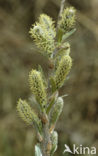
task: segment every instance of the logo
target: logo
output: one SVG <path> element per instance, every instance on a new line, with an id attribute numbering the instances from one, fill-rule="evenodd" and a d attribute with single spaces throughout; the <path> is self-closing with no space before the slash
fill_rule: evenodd
<path id="1" fill-rule="evenodd" d="M 65 148 L 63 154 L 67 152 L 73 154 L 80 154 L 84 155 L 82 154 L 86 155 L 84 154 L 92 155 L 96 154 L 96 147 L 90 147 L 92 148 L 86 147 L 84 147 L 81 145 L 77 147 L 74 143 L 73 145 L 73 149 L 71 150 L 69 146 L 66 144 L 64 146 Z"/>

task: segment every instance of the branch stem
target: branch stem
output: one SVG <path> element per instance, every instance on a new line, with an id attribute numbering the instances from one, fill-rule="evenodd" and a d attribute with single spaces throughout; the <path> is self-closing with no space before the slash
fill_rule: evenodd
<path id="1" fill-rule="evenodd" d="M 60 11 L 59 12 L 58 19 L 57 23 L 56 32 L 55 42 L 57 42 L 58 35 L 59 29 L 59 20 L 61 19 L 61 15 L 62 15 L 64 9 L 65 3 L 66 0 L 61 0 Z M 53 53 L 53 56 L 55 56 L 58 50 L 56 47 Z"/>
<path id="2" fill-rule="evenodd" d="M 57 24 L 57 31 L 58 29 L 58 23 L 60 19 L 64 9 L 65 3 L 66 0 L 61 0 L 60 11 L 59 12 Z"/>
<path id="3" fill-rule="evenodd" d="M 46 123 L 43 127 L 43 141 L 41 142 L 42 156 L 50 156 L 51 146 L 50 134 L 49 129 L 49 123 Z"/>

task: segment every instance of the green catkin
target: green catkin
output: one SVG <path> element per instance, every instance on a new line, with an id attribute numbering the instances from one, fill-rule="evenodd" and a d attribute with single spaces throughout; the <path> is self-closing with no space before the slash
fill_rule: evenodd
<path id="1" fill-rule="evenodd" d="M 31 28 L 29 32 L 31 35 L 31 36 L 34 40 L 37 46 L 41 49 L 41 53 L 48 56 L 48 57 L 52 57 L 51 56 L 55 48 L 54 41 L 54 39 L 56 35 L 56 33 L 52 19 L 48 16 L 44 14 L 42 14 L 41 16 L 40 14 L 39 21 L 40 22 L 36 22 L 33 26 L 33 28 Z"/>
<path id="2" fill-rule="evenodd" d="M 48 27 L 46 28 L 51 29 L 51 27 L 54 28 L 54 22 L 51 17 L 45 14 L 41 14 L 39 18 L 39 23 L 42 24 L 44 25 L 42 26 Z"/>
<path id="3" fill-rule="evenodd" d="M 64 105 L 63 99 L 60 97 L 58 97 L 57 101 L 55 102 L 57 103 L 55 103 L 50 115 L 50 131 L 52 131 L 55 127 L 55 125 L 57 121 L 58 120 L 63 108 L 63 103 Z"/>
<path id="4" fill-rule="evenodd" d="M 70 31 L 74 28 L 76 19 L 76 14 L 75 16 L 76 10 L 72 7 L 71 7 L 64 9 L 64 10 L 61 16 L 61 19 L 58 24 L 59 24 L 60 29 L 64 32 L 65 32 L 65 33 Z"/>
<path id="5" fill-rule="evenodd" d="M 70 56 L 66 55 L 64 56 L 62 56 L 57 68 L 55 74 L 54 79 L 55 85 L 57 90 L 58 89 L 63 85 L 67 75 L 68 75 L 69 72 L 71 68 L 72 64 L 72 60 Z"/>
<path id="6" fill-rule="evenodd" d="M 56 34 L 55 26 L 54 25 L 54 20 L 53 22 L 52 18 L 45 14 L 41 14 L 39 18 L 39 22 L 47 31 L 53 40 L 55 38 Z"/>
<path id="7" fill-rule="evenodd" d="M 67 42 L 63 43 L 60 47 L 60 49 L 56 55 L 55 60 L 55 68 L 56 70 L 59 64 L 59 62 L 62 56 L 67 55 L 71 54 L 70 53 L 70 44 Z"/>
<path id="8" fill-rule="evenodd" d="M 51 135 L 52 147 L 51 154 L 52 156 L 57 149 L 58 141 L 58 133 L 55 131 L 53 131 Z"/>
<path id="9" fill-rule="evenodd" d="M 32 70 L 29 75 L 29 81 L 31 90 L 35 97 L 37 101 L 40 105 L 40 107 L 42 108 L 42 112 L 44 110 L 47 103 L 46 89 L 44 84 L 43 81 L 42 77 L 40 72 L 35 70 Z"/>
<path id="10" fill-rule="evenodd" d="M 37 127 L 39 131 L 41 131 L 41 127 L 42 127 L 41 121 L 38 117 L 38 115 L 33 111 L 35 110 L 32 110 L 28 103 L 24 100 L 19 99 L 17 106 L 17 110 L 19 114 L 19 116 L 29 125 L 33 125 L 34 123 Z"/>

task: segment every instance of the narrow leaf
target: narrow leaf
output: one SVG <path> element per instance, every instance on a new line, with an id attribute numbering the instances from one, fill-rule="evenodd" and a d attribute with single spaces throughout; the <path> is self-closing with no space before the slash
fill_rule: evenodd
<path id="1" fill-rule="evenodd" d="M 39 144 L 35 145 L 35 156 L 42 156 L 42 154 Z"/>
<path id="2" fill-rule="evenodd" d="M 67 32 L 64 36 L 63 34 L 62 41 L 63 42 L 69 37 L 77 30 L 75 28 L 73 29 L 69 32 Z"/>

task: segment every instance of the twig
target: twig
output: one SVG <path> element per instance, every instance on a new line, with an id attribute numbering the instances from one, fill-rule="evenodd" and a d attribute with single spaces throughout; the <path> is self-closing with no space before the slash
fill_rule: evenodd
<path id="1" fill-rule="evenodd" d="M 61 17 L 62 13 L 64 9 L 65 4 L 64 6 L 66 0 L 61 0 L 60 11 L 59 12 L 57 24 L 57 30 L 58 28 L 58 23 Z"/>
<path id="2" fill-rule="evenodd" d="M 61 0 L 60 10 L 59 13 L 58 18 L 56 31 L 58 35 L 58 31 L 59 25 L 58 26 L 59 21 L 61 18 L 62 13 L 64 9 L 64 5 L 66 0 Z M 58 47 L 57 49 L 56 47 L 53 53 L 53 56 L 55 56 L 58 51 Z M 55 41 L 57 41 L 57 36 L 56 34 Z"/>
<path id="3" fill-rule="evenodd" d="M 60 18 L 63 11 L 64 10 L 65 0 L 62 0 L 61 2 L 60 13 L 59 11 L 58 21 L 59 19 Z"/>

